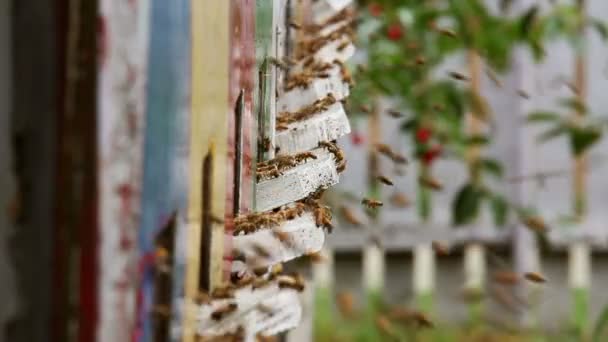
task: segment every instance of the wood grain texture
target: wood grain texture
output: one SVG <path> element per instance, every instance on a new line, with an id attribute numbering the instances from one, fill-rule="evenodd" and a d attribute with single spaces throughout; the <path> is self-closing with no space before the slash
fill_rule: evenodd
<path id="1" fill-rule="evenodd" d="M 201 237 L 202 179 L 202 165 L 204 156 L 213 148 L 215 156 L 212 179 L 214 186 L 214 192 L 211 199 L 211 213 L 216 217 L 224 217 L 226 206 L 226 181 L 233 179 L 228 174 L 227 161 L 228 125 L 227 118 L 232 112 L 228 99 L 229 79 L 229 25 L 230 1 L 192 1 L 191 6 L 192 57 L 191 68 L 192 85 L 190 131 L 189 186 L 187 220 L 187 240 L 185 286 L 182 337 L 182 341 L 194 341 L 195 335 L 194 327 L 196 311 L 193 302 L 199 288 L 199 277 Z M 224 229 L 223 225 L 213 224 L 210 277 L 212 287 L 222 282 L 222 262 Z"/>

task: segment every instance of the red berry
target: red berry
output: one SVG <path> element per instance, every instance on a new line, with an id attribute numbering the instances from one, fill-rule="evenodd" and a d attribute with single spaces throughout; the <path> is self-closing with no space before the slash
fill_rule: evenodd
<path id="1" fill-rule="evenodd" d="M 442 148 L 438 145 L 439 146 L 435 146 L 428 150 L 424 152 L 421 158 L 422 162 L 426 165 L 430 165 L 442 152 Z"/>
<path id="2" fill-rule="evenodd" d="M 351 143 L 356 146 L 360 146 L 364 142 L 364 138 L 362 134 L 359 132 L 353 132 L 351 136 Z"/>
<path id="3" fill-rule="evenodd" d="M 422 127 L 423 128 L 419 128 L 416 132 L 416 140 L 420 143 L 427 143 L 430 138 L 432 133 L 430 129 Z"/>
<path id="4" fill-rule="evenodd" d="M 368 10 L 372 16 L 377 17 L 379 17 L 382 13 L 383 10 L 381 5 L 377 3 L 372 3 L 368 5 Z"/>
<path id="5" fill-rule="evenodd" d="M 387 35 L 390 40 L 396 41 L 401 39 L 403 35 L 403 31 L 401 25 L 397 23 L 394 23 L 389 26 L 387 30 Z"/>

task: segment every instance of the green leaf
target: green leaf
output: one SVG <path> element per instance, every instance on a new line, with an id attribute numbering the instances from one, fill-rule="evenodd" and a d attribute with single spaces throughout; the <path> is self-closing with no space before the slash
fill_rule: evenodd
<path id="1" fill-rule="evenodd" d="M 598 19 L 592 19 L 590 22 L 592 26 L 598 33 L 604 41 L 608 40 L 608 25 L 604 22 Z"/>
<path id="2" fill-rule="evenodd" d="M 598 318 L 595 324 L 592 335 L 592 342 L 597 342 L 604 341 L 608 339 L 608 304 L 603 309 Z"/>
<path id="3" fill-rule="evenodd" d="M 560 122 L 552 128 L 546 131 L 539 136 L 537 140 L 540 142 L 544 142 L 548 141 L 568 132 L 568 127 Z"/>
<path id="4" fill-rule="evenodd" d="M 556 121 L 560 119 L 560 115 L 554 112 L 544 111 L 537 111 L 529 114 L 527 118 L 527 121 L 531 123 Z"/>
<path id="5" fill-rule="evenodd" d="M 494 222 L 496 226 L 500 227 L 505 226 L 508 212 L 508 204 L 505 198 L 499 195 L 494 195 L 491 199 L 491 205 L 493 213 L 494 218 Z"/>
<path id="6" fill-rule="evenodd" d="M 561 105 L 577 112 L 577 113 L 586 114 L 587 112 L 587 108 L 585 104 L 577 98 L 573 97 L 572 98 L 568 98 L 562 99 L 559 101 Z"/>
<path id="7" fill-rule="evenodd" d="M 601 137 L 602 133 L 599 129 L 595 127 L 591 127 L 583 128 L 584 127 L 571 126 L 569 132 L 571 149 L 574 155 L 578 156 L 582 154 L 596 143 Z"/>
<path id="8" fill-rule="evenodd" d="M 402 131 L 411 131 L 415 129 L 418 124 L 418 119 L 416 118 L 412 118 L 403 122 L 400 127 Z"/>
<path id="9" fill-rule="evenodd" d="M 457 226 L 469 223 L 475 219 L 478 215 L 481 201 L 483 195 L 483 191 L 477 187 L 471 184 L 466 184 L 458 193 L 453 203 L 452 210 L 453 223 Z"/>
<path id="10" fill-rule="evenodd" d="M 490 174 L 494 175 L 495 177 L 500 178 L 503 176 L 503 170 L 502 166 L 499 161 L 498 161 L 494 159 L 485 158 L 479 160 L 480 165 L 482 169 Z"/>

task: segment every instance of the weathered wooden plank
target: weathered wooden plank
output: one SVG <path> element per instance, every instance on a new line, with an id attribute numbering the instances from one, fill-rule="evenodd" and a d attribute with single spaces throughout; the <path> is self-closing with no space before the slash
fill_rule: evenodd
<path id="1" fill-rule="evenodd" d="M 182 341 L 194 341 L 196 307 L 192 304 L 199 290 L 199 284 L 202 214 L 202 170 L 204 157 L 213 150 L 214 160 L 213 171 L 210 181 L 213 185 L 213 191 L 206 205 L 210 208 L 210 215 L 220 218 L 224 217 L 226 207 L 233 207 L 227 204 L 226 180 L 233 180 L 228 173 L 227 161 L 228 149 L 228 117 L 232 115 L 234 108 L 230 108 L 228 94 L 229 85 L 230 1 L 195 1 L 191 2 L 192 54 L 191 70 L 192 84 L 190 131 L 189 186 L 187 221 L 187 241 L 184 309 Z M 205 242 L 210 246 L 211 266 L 208 270 L 211 286 L 219 284 L 222 280 L 222 264 L 224 225 L 213 224 L 205 228 L 210 230 L 211 241 Z"/>
<path id="2" fill-rule="evenodd" d="M 327 188 L 338 183 L 338 174 L 334 155 L 323 148 L 312 151 L 318 158 L 296 166 L 284 172 L 278 177 L 258 182 L 256 190 L 256 211 L 260 212 L 269 210 L 304 198 L 321 188 Z"/>
<path id="3" fill-rule="evenodd" d="M 100 318 L 97 335 L 100 341 L 126 340 L 131 338 L 135 323 L 134 305 L 137 282 L 137 250 L 136 246 L 139 224 L 138 219 L 140 211 L 140 188 L 142 178 L 145 94 L 147 58 L 147 47 L 148 1 L 141 1 L 136 4 L 112 0 L 101 0 L 99 9 L 102 19 L 101 41 L 103 48 L 99 59 L 100 69 L 98 87 L 99 135 L 98 139 L 99 167 L 99 220 L 101 241 L 100 254 L 100 278 L 99 282 Z"/>
<path id="4" fill-rule="evenodd" d="M 186 212 L 188 149 L 188 123 L 190 87 L 189 67 L 190 35 L 189 0 L 180 0 L 169 3 L 162 1 L 153 1 L 147 4 L 148 8 L 142 11 L 150 18 L 149 36 L 142 37 L 142 41 L 149 41 L 149 61 L 147 67 L 147 88 L 145 137 L 143 168 L 141 217 L 138 242 L 141 258 L 139 262 L 140 283 L 137 306 L 138 311 L 136 337 L 145 340 L 154 339 L 155 321 L 153 302 L 155 291 L 154 275 L 155 259 L 155 238 L 174 214 L 181 218 Z M 174 275 L 174 288 L 179 289 L 183 284 L 183 276 L 178 273 Z M 179 320 L 179 310 L 173 309 L 173 319 Z M 184 251 L 176 249 L 177 255 Z"/>

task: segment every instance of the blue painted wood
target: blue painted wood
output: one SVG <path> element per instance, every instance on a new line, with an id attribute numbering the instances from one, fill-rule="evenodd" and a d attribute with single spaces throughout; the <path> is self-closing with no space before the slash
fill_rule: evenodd
<path id="1" fill-rule="evenodd" d="M 140 269 L 141 283 L 137 299 L 138 308 L 137 333 L 138 341 L 152 341 L 152 318 L 150 312 L 153 301 L 153 285 L 154 240 L 156 235 L 174 212 L 185 215 L 187 202 L 188 161 L 190 90 L 190 0 L 151 0 L 150 20 L 146 118 L 143 175 L 141 221 L 138 244 L 141 254 Z M 174 298 L 184 296 L 179 293 L 183 286 L 183 270 L 178 267 L 175 271 Z M 174 307 L 173 312 L 180 313 Z"/>

